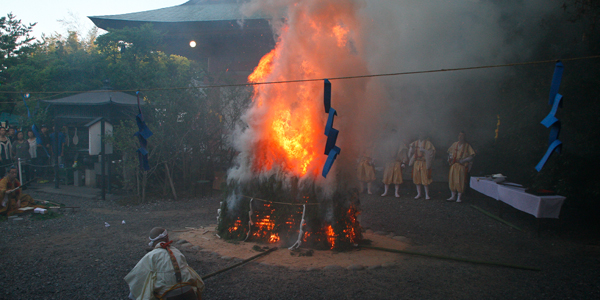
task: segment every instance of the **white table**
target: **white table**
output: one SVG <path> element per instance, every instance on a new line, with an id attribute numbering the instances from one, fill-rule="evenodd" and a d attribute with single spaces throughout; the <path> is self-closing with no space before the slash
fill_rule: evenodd
<path id="1" fill-rule="evenodd" d="M 470 187 L 488 196 L 505 203 L 517 209 L 530 214 L 538 218 L 559 218 L 560 211 L 566 197 L 557 195 L 549 196 L 538 196 L 531 194 L 525 192 L 525 188 L 521 187 L 511 186 L 499 184 L 484 177 L 471 177 L 470 182 Z"/>

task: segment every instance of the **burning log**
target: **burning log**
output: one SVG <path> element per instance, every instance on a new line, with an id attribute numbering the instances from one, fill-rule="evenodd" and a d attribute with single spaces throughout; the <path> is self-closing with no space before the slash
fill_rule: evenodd
<path id="1" fill-rule="evenodd" d="M 265 243 L 277 243 L 294 249 L 301 246 L 319 249 L 330 249 L 341 250 L 353 248 L 362 238 L 360 225 L 357 219 L 359 212 L 358 192 L 346 193 L 335 193 L 330 199 L 319 199 L 314 188 L 306 188 L 302 191 L 278 189 L 282 194 L 278 198 L 282 201 L 274 201 L 253 197 L 231 195 L 236 198 L 236 207 L 229 207 L 228 201 L 223 201 L 220 210 L 219 224 L 217 229 L 219 236 L 227 240 L 248 241 L 253 241 Z M 254 193 L 260 193 L 261 188 L 254 188 Z M 267 181 L 266 185 L 273 187 L 273 183 Z M 245 192 L 252 188 L 246 187 Z M 290 196 L 296 193 L 296 197 Z"/>

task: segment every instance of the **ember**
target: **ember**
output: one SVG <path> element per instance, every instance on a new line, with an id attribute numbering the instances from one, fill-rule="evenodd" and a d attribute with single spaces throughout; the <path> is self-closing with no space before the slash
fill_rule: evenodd
<path id="1" fill-rule="evenodd" d="M 354 198 L 350 201 L 340 201 L 338 205 L 334 206 L 333 221 L 326 221 L 327 217 L 322 215 L 327 211 L 322 205 L 316 205 L 316 201 L 308 201 L 303 204 L 299 203 L 287 202 L 268 202 L 262 199 L 243 197 L 238 203 L 242 203 L 241 207 L 234 209 L 228 209 L 227 202 L 223 202 L 221 211 L 227 213 L 221 213 L 218 231 L 221 237 L 227 239 L 262 242 L 267 243 L 279 243 L 283 245 L 290 246 L 300 238 L 301 246 L 319 249 L 334 249 L 339 250 L 348 249 L 359 243 L 362 237 L 360 225 L 357 219 L 359 212 L 357 208 L 358 199 Z M 352 203 L 348 209 L 343 203 Z M 302 223 L 302 231 L 299 230 Z"/>

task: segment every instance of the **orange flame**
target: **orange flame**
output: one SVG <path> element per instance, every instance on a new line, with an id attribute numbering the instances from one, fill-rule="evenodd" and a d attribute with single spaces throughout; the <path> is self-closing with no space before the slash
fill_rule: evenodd
<path id="1" fill-rule="evenodd" d="M 271 234 L 271 235 L 268 241 L 270 243 L 275 243 L 279 241 L 280 239 L 278 235 L 279 234 Z"/>
<path id="2" fill-rule="evenodd" d="M 335 246 L 335 240 L 337 236 L 336 235 L 331 225 L 328 225 L 326 228 L 326 233 L 327 239 L 330 245 L 330 246 L 332 250 Z"/>
<path id="3" fill-rule="evenodd" d="M 348 238 L 351 242 L 356 244 L 357 243 L 359 239 L 359 235 L 356 231 L 355 226 L 357 226 L 357 216 L 360 212 L 354 207 L 350 207 L 350 208 L 347 213 L 348 215 L 349 222 L 349 226 L 345 229 L 343 230 L 344 236 Z"/>
<path id="4" fill-rule="evenodd" d="M 236 231 L 240 228 L 241 224 L 241 219 L 240 221 L 239 219 L 235 221 L 233 226 L 228 229 L 229 233 L 232 233 Z"/>
<path id="5" fill-rule="evenodd" d="M 348 41 L 348 37 L 349 29 L 346 28 L 341 25 L 335 25 L 332 30 L 334 35 L 336 38 L 338 47 L 343 47 L 347 45 Z"/>
<path id="6" fill-rule="evenodd" d="M 327 115 L 323 114 L 322 93 L 322 84 L 314 82 L 254 85 L 253 106 L 250 110 L 249 126 L 261 135 L 252 148 L 252 171 L 263 172 L 277 168 L 294 176 L 302 177 L 306 175 L 317 177 L 326 157 L 323 152 L 326 138 L 323 132 Z M 327 53 L 308 53 L 289 48 L 295 41 L 290 42 L 285 37 L 289 32 L 289 28 L 283 29 L 283 36 L 272 51 L 262 57 L 258 65 L 248 79 L 250 83 L 294 80 L 308 78 L 317 78 L 332 74 L 322 62 L 330 52 L 341 52 L 348 56 L 347 45 L 349 38 L 350 29 L 338 23 L 326 23 L 307 20 L 306 25 L 312 33 L 315 41 L 325 41 Z M 322 46 L 320 51 L 324 51 Z"/>

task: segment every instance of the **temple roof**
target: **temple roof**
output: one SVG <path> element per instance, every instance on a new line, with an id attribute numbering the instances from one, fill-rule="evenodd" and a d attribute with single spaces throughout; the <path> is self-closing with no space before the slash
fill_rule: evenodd
<path id="1" fill-rule="evenodd" d="M 116 15 L 94 16 L 88 17 L 99 27 L 105 29 L 106 22 L 115 21 L 146 22 L 155 22 L 159 23 L 166 22 L 201 22 L 220 21 L 239 20 L 243 19 L 247 20 L 266 19 L 270 19 L 265 15 L 258 13 L 250 17 L 246 17 L 241 14 L 240 9 L 241 4 L 234 1 L 223 1 L 191 0 L 183 4 L 175 6 L 153 10 L 131 13 Z"/>
<path id="2" fill-rule="evenodd" d="M 122 92 L 118 92 L 110 90 L 94 90 L 96 91 L 87 92 L 74 95 L 58 99 L 52 100 L 45 100 L 44 102 L 54 105 L 100 105 L 112 103 L 124 105 L 137 105 L 137 97 Z"/>

